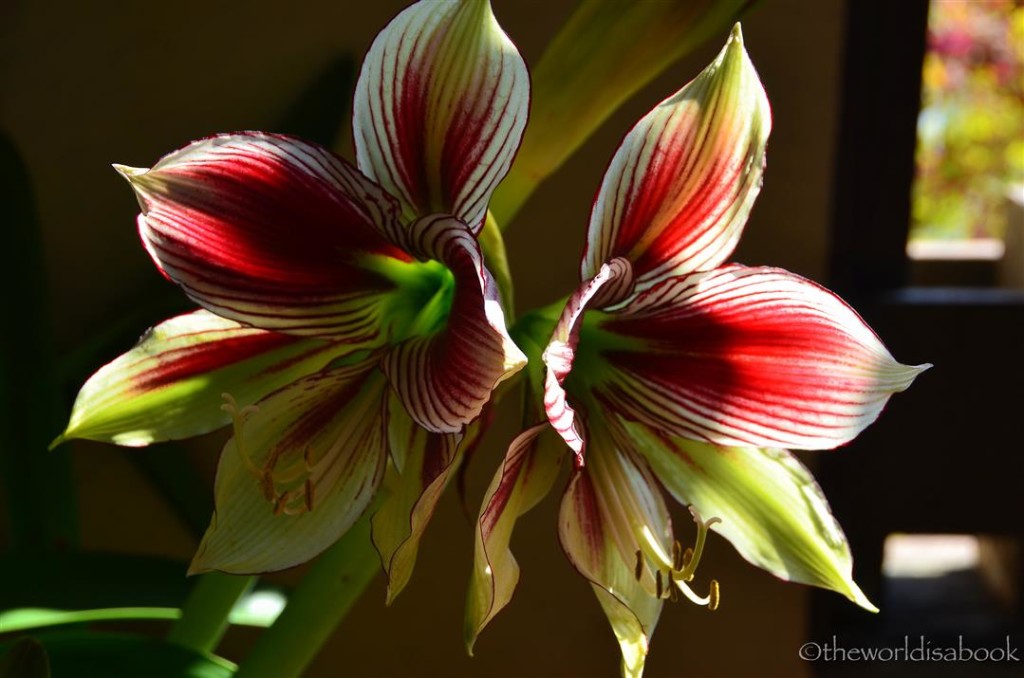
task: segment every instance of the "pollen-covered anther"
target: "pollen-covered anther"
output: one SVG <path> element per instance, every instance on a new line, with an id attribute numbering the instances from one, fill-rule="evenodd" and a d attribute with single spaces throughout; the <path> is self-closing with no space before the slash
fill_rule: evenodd
<path id="1" fill-rule="evenodd" d="M 313 452 L 310 446 L 304 449 L 301 457 L 286 448 L 279 446 L 274 448 L 261 469 L 260 488 L 267 501 L 273 504 L 274 515 L 296 515 L 314 510 L 315 490 Z"/>

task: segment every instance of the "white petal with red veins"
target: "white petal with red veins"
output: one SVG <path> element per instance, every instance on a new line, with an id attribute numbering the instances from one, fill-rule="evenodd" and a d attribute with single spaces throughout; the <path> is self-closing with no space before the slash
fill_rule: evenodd
<path id="1" fill-rule="evenodd" d="M 907 388 L 928 365 L 908 366 L 898 363 L 862 319 L 836 295 L 810 281 L 780 269 L 734 266 L 668 279 L 642 293 L 600 323 L 601 330 L 619 338 L 618 346 L 601 353 L 612 369 L 605 373 L 597 397 L 615 412 L 689 438 L 724 445 L 826 449 L 846 443 L 877 418 L 891 394 Z"/>
<path id="2" fill-rule="evenodd" d="M 768 99 L 747 54 L 737 25 L 722 52 L 697 78 L 653 109 L 627 134 L 611 162 L 594 203 L 581 270 L 583 280 L 594 276 L 603 262 L 622 256 L 632 262 L 640 289 L 668 276 L 709 269 L 724 263 L 734 249 L 761 185 L 765 148 L 772 123 Z"/>
<path id="3" fill-rule="evenodd" d="M 509 169 L 525 128 L 529 103 L 529 76 L 521 56 L 498 24 L 487 0 L 457 2 L 422 0 L 403 11 L 378 35 L 366 56 L 355 91 L 353 124 L 355 145 L 359 168 L 401 200 L 406 220 L 435 213 L 452 213 L 478 232 L 483 225 L 490 195 Z"/>
<path id="4" fill-rule="evenodd" d="M 409 246 L 411 250 L 444 263 L 454 276 L 454 293 L 447 321 L 434 332 L 412 338 L 392 349 L 382 361 L 381 366 L 409 415 L 423 428 L 436 433 L 455 433 L 478 417 L 497 385 L 525 366 L 526 357 L 510 338 L 506 329 L 503 312 L 494 280 L 486 269 L 476 240 L 464 223 L 449 217 L 435 216 L 419 220 L 409 230 Z"/>
<path id="5" fill-rule="evenodd" d="M 135 189 L 142 209 L 138 222 L 141 239 L 158 267 L 196 302 L 220 316 L 260 328 L 303 335 L 323 335 L 355 344 L 379 344 L 383 295 L 394 287 L 392 282 L 364 265 L 369 259 L 382 258 L 401 263 L 412 259 L 386 238 L 399 214 L 395 200 L 337 156 L 312 144 L 292 138 L 253 132 L 213 137 L 193 143 L 163 158 L 150 170 L 118 168 Z"/>
<path id="6" fill-rule="evenodd" d="M 543 354 L 543 361 L 547 367 L 545 382 L 544 407 L 550 423 L 575 453 L 579 464 L 583 463 L 585 442 L 584 433 L 576 419 L 576 411 L 568 402 L 563 383 L 572 369 L 582 321 L 588 307 L 600 302 L 613 303 L 620 301 L 631 291 L 633 282 L 631 268 L 628 262 L 623 259 L 615 259 L 601 267 L 594 278 L 583 283 L 567 301 L 549 342 Z"/>

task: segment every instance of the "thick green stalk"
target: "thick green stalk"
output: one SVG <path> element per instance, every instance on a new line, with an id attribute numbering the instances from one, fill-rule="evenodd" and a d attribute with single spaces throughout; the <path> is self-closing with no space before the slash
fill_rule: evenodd
<path id="1" fill-rule="evenodd" d="M 376 574 L 381 571 L 379 559 L 370 541 L 370 517 L 373 511 L 368 511 L 337 543 L 321 555 L 289 597 L 287 605 L 276 621 L 259 639 L 240 665 L 235 678 L 294 678 L 300 676 Z"/>
<path id="2" fill-rule="evenodd" d="M 229 626 L 228 617 L 236 602 L 253 587 L 257 577 L 223 574 L 218 571 L 201 576 L 188 597 L 182 609 L 182 616 L 173 626 L 168 635 L 168 641 L 201 652 L 213 652 Z"/>

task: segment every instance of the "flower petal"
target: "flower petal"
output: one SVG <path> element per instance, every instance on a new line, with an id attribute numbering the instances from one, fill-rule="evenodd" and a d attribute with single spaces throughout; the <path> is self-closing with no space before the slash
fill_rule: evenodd
<path id="1" fill-rule="evenodd" d="M 236 434 L 226 445 L 220 459 L 216 480 L 214 517 L 190 569 L 190 573 L 218 570 L 231 573 L 259 573 L 284 569 L 310 560 L 339 539 L 368 507 L 384 474 L 386 455 L 385 407 L 388 388 L 370 361 L 319 373 L 282 388 L 259 402 L 256 412 L 236 411 Z"/>
<path id="2" fill-rule="evenodd" d="M 505 227 L 535 187 L 554 172 L 621 105 L 673 63 L 728 27 L 745 5 L 744 0 L 688 0 L 684 2 L 637 2 L 633 0 L 605 0 L 579 3 L 555 36 L 549 41 L 540 59 L 531 64 L 532 101 L 529 125 L 512 168 L 492 199 L 491 209 Z"/>
<path id="3" fill-rule="evenodd" d="M 482 226 L 491 193 L 509 169 L 525 128 L 529 102 L 529 79 L 524 62 L 495 19 L 488 0 L 464 2 L 421 1 L 403 11 L 377 36 L 365 59 L 354 96 L 354 140 L 359 168 L 401 200 L 407 220 L 438 212 L 455 214 L 477 232 Z"/>
<path id="4" fill-rule="evenodd" d="M 474 566 L 468 598 L 464 633 L 468 652 L 471 656 L 475 642 L 482 630 L 510 601 L 519 579 L 519 567 L 509 547 L 514 523 L 548 494 L 557 476 L 563 454 L 541 447 L 538 443 L 538 436 L 550 427 L 545 421 L 528 429 L 515 438 L 510 445 L 502 465 L 492 480 L 482 504 L 476 528 Z"/>
<path id="5" fill-rule="evenodd" d="M 415 564 L 420 540 L 442 493 L 460 465 L 463 454 L 461 434 L 432 434 L 413 424 L 398 402 L 394 402 L 390 409 L 389 434 L 392 459 L 402 457 L 401 468 L 393 463 L 385 479 L 385 486 L 388 490 L 387 497 L 372 519 L 372 541 L 380 556 L 383 567 L 388 578 L 387 593 L 387 604 L 391 604 L 408 582 Z"/>
<path id="6" fill-rule="evenodd" d="M 563 548 L 575 568 L 590 581 L 618 639 L 623 657 L 622 672 L 624 676 L 638 676 L 642 673 L 649 640 L 653 633 L 662 608 L 662 598 L 653 593 L 655 575 L 648 568 L 637 576 L 637 553 L 644 551 L 644 541 L 654 541 L 664 553 L 671 553 L 673 541 L 670 518 L 654 479 L 649 472 L 608 440 L 606 435 L 594 435 L 587 466 L 576 470 L 561 503 L 559 525 L 559 536 Z"/>
<path id="7" fill-rule="evenodd" d="M 454 290 L 447 321 L 427 333 L 408 340 L 391 350 L 382 361 L 381 365 L 408 414 L 423 428 L 436 433 L 456 433 L 479 416 L 493 389 L 525 365 L 526 357 L 509 337 L 494 280 L 484 266 L 478 244 L 466 225 L 451 217 L 435 216 L 417 221 L 409 230 L 410 246 L 417 254 L 443 262 L 454 276 Z"/>
<path id="8" fill-rule="evenodd" d="M 601 331 L 614 335 L 617 344 L 601 355 L 614 367 L 597 387 L 606 406 L 633 419 L 663 428 L 675 434 L 725 445 L 827 449 L 846 443 L 877 418 L 891 394 L 906 389 L 929 364 L 914 367 L 898 364 L 863 320 L 836 295 L 810 281 L 780 269 L 734 266 L 670 279 L 642 293 L 598 323 Z"/>
<path id="9" fill-rule="evenodd" d="M 626 136 L 608 168 L 593 207 L 581 269 L 583 280 L 594 276 L 602 263 L 619 255 L 633 263 L 641 289 L 668 276 L 713 268 L 726 260 L 733 250 L 761 185 L 765 147 L 772 123 L 768 100 L 743 45 L 738 23 L 721 53 L 697 78 L 653 109 Z"/>
<path id="10" fill-rule="evenodd" d="M 727 538 L 745 559 L 782 579 L 835 590 L 867 610 L 877 611 L 852 579 L 852 557 L 842 529 L 832 515 L 826 499 L 813 477 L 794 455 L 782 449 L 721 447 L 658 433 L 654 429 L 638 424 L 627 424 L 629 433 L 661 482 L 680 502 L 694 505 L 704 514 L 720 517 L 722 521 L 711 528 Z"/>
<path id="11" fill-rule="evenodd" d="M 135 446 L 199 435 L 230 423 L 230 416 L 221 409 L 223 393 L 229 393 L 243 407 L 272 391 L 320 369 L 346 351 L 347 346 L 250 328 L 202 310 L 171 318 L 150 329 L 132 349 L 98 370 L 82 387 L 76 399 L 67 429 L 60 440 L 79 438 Z"/>
<path id="12" fill-rule="evenodd" d="M 382 294 L 394 286 L 386 277 L 370 269 L 370 262 L 382 259 L 406 263 L 410 258 L 381 234 L 394 230 L 398 207 L 393 198 L 331 152 L 297 139 L 259 133 L 216 136 L 194 143 L 165 157 L 148 171 L 119 167 L 138 195 L 142 211 L 137 224 L 144 244 L 160 270 L 199 304 L 221 316 L 264 329 L 307 335 L 328 335 L 347 342 L 369 344 L 378 340 Z"/>
<path id="13" fill-rule="evenodd" d="M 545 410 L 550 423 L 576 454 L 578 463 L 582 465 L 585 445 L 584 435 L 576 421 L 576 412 L 568 402 L 563 384 L 572 369 L 582 321 L 588 307 L 602 300 L 615 301 L 626 295 L 632 286 L 632 272 L 628 261 L 618 258 L 601 266 L 594 278 L 583 283 L 567 301 L 542 358 L 547 368 L 544 401 Z"/>

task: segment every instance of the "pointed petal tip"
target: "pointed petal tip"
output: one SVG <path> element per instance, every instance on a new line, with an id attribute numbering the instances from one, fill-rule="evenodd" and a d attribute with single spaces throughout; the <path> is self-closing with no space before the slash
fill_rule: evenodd
<path id="1" fill-rule="evenodd" d="M 474 651 L 475 643 L 478 637 L 479 631 L 478 629 L 467 627 L 465 632 L 464 643 L 467 655 L 472 658 L 474 655 Z"/>
<path id="2" fill-rule="evenodd" d="M 740 46 L 744 45 L 743 44 L 743 36 L 740 22 L 736 22 L 731 30 L 730 35 L 728 42 L 730 44 L 734 43 Z"/>
<path id="3" fill-rule="evenodd" d="M 69 431 L 65 431 L 65 432 L 59 435 L 48 445 L 47 450 L 48 452 L 52 452 L 58 447 L 71 438 Z"/>
<path id="4" fill-rule="evenodd" d="M 132 185 L 137 179 L 137 178 L 147 173 L 149 170 L 145 168 L 137 168 L 115 163 L 111 165 L 115 171 L 123 177 Z"/>
<path id="5" fill-rule="evenodd" d="M 893 392 L 901 392 L 907 390 L 920 375 L 935 366 L 929 362 L 917 365 L 905 365 L 899 364 L 900 376 L 901 376 L 900 383 L 896 384 Z"/>
<path id="6" fill-rule="evenodd" d="M 214 569 L 204 564 L 198 555 L 190 564 L 185 576 L 190 577 L 215 571 Z"/>
<path id="7" fill-rule="evenodd" d="M 872 603 L 859 587 L 857 584 L 851 581 L 849 590 L 845 592 L 846 597 L 860 607 L 869 612 L 876 614 L 880 612 L 879 608 Z"/>

